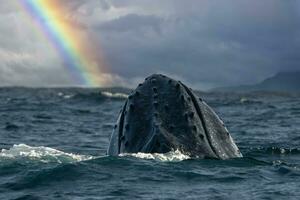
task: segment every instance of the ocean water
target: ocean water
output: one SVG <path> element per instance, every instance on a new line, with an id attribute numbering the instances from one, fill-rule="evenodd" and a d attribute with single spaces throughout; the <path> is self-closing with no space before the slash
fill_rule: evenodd
<path id="1" fill-rule="evenodd" d="M 200 94 L 203 98 L 219 115 L 224 121 L 244 156 L 243 158 L 228 160 L 208 160 L 192 159 L 188 156 L 176 151 L 165 154 L 126 154 L 115 157 L 106 156 L 106 150 L 108 146 L 110 134 L 126 96 L 122 91 L 116 91 L 92 89 L 64 88 L 55 89 L 0 88 L 0 199 L 70 199 L 74 200 L 113 199 L 300 199 L 300 95 L 275 93 L 221 94 L 223 93 Z"/>

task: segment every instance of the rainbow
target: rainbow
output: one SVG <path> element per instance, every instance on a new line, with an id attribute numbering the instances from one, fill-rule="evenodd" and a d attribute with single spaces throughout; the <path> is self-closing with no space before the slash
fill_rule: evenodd
<path id="1" fill-rule="evenodd" d="M 93 44 L 95 42 L 88 42 L 90 39 L 87 31 L 84 33 L 79 31 L 74 28 L 74 24 L 72 25 L 70 20 L 67 19 L 65 8 L 62 0 L 19 0 L 22 7 L 38 25 L 42 32 L 50 42 L 63 61 L 63 65 L 71 75 L 72 79 L 78 84 L 86 86 L 100 86 L 103 80 L 101 80 L 101 70 L 105 67 L 103 60 L 100 54 L 100 48 Z"/>

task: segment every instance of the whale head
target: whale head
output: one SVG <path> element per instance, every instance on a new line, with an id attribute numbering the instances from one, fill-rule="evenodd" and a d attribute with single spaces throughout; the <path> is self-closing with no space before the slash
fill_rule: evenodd
<path id="1" fill-rule="evenodd" d="M 224 124 L 213 110 L 187 86 L 180 82 L 163 75 L 154 74 L 147 78 L 128 97 L 120 113 L 112 134 L 109 147 L 107 151 L 108 155 L 117 155 L 121 153 L 135 153 L 139 152 L 150 153 L 166 153 L 173 150 L 179 150 L 184 153 L 193 157 L 223 159 L 243 157 Z"/>

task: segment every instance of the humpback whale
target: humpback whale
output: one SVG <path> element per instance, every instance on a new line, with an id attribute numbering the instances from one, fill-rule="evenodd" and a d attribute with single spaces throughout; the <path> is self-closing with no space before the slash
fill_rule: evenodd
<path id="1" fill-rule="evenodd" d="M 135 153 L 139 152 L 150 153 L 166 153 L 173 150 L 179 150 L 183 153 L 193 157 L 201 158 L 224 159 L 243 157 L 224 124 L 213 110 L 207 105 L 203 99 L 198 97 L 192 90 L 182 83 L 164 75 L 154 74 L 147 78 L 129 95 L 123 107 L 120 112 L 118 119 L 111 136 L 107 154 L 114 156 L 124 153 Z"/>

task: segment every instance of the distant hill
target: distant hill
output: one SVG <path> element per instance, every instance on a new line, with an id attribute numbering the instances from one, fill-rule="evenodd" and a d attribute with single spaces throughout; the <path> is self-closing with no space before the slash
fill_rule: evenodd
<path id="1" fill-rule="evenodd" d="M 253 85 L 245 85 L 233 87 L 229 87 L 219 88 L 213 89 L 213 91 L 237 92 L 261 91 L 280 92 L 300 92 L 300 71 L 295 71 L 293 72 L 280 72 L 275 75 L 275 76 L 268 78 L 265 80 L 257 84 Z"/>

